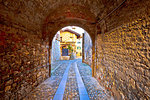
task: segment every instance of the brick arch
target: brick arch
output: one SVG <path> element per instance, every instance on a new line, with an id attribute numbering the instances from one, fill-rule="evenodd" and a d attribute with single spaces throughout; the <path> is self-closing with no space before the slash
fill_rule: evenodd
<path id="1" fill-rule="evenodd" d="M 49 41 L 49 46 L 51 49 L 52 43 L 53 38 L 57 32 L 58 31 L 64 27 L 69 26 L 77 26 L 83 28 L 88 33 L 91 38 L 92 42 L 92 66 L 91 64 L 92 72 L 93 77 L 94 75 L 95 70 L 94 65 L 94 59 L 95 51 L 96 29 L 96 18 L 95 14 L 91 12 L 90 7 L 86 5 L 70 4 L 68 4 L 68 5 L 62 8 L 61 6 L 56 8 L 53 10 L 51 10 L 43 22 L 42 27 L 42 34 L 44 41 L 45 39 Z"/>
<path id="2" fill-rule="evenodd" d="M 49 13 L 43 22 L 42 30 L 42 34 L 44 39 L 47 38 L 49 38 L 50 41 L 52 41 L 52 39 L 56 33 L 57 31 L 66 26 L 76 26 L 80 27 L 84 29 L 88 32 L 91 37 L 92 40 L 94 40 L 94 36 L 93 38 L 95 31 L 95 24 L 94 24 L 96 21 L 96 17 L 90 10 L 89 6 L 85 5 L 75 4 L 66 4 L 49 11 Z"/>
<path id="3" fill-rule="evenodd" d="M 95 48 L 94 50 L 95 46 L 95 37 L 96 39 L 95 32 L 96 32 L 95 27 L 96 27 L 95 24 L 92 24 L 86 23 L 82 21 L 75 19 L 71 19 L 73 20 L 69 20 L 63 21 L 59 23 L 55 23 L 54 27 L 51 26 L 53 25 L 48 25 L 44 28 L 46 29 L 45 32 L 50 33 L 45 36 L 47 37 L 49 41 L 49 46 L 51 50 L 52 44 L 52 42 L 53 38 L 59 30 L 67 26 L 76 26 L 81 28 L 85 30 L 89 35 L 92 41 L 92 66 L 91 64 L 92 72 L 93 77 L 94 75 L 95 70 L 93 66 L 94 62 L 94 58 L 93 55 L 95 55 Z M 84 63 L 84 60 L 83 61 Z"/>
<path id="4" fill-rule="evenodd" d="M 93 44 L 95 40 L 95 24 L 91 24 L 85 23 L 81 21 L 76 19 L 71 19 L 73 20 L 68 20 L 61 22 L 57 23 L 56 22 L 54 26 L 52 25 L 46 25 L 43 31 L 43 39 L 46 39 L 46 37 L 49 41 L 51 45 L 51 43 L 53 38 L 58 31 L 63 28 L 67 26 L 75 26 L 79 27 L 83 29 L 90 35 L 92 42 Z"/>

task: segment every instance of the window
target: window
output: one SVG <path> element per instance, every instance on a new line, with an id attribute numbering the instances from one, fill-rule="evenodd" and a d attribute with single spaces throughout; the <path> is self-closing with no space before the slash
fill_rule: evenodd
<path id="1" fill-rule="evenodd" d="M 60 42 L 62 42 L 62 37 L 60 37 Z"/>
<path id="2" fill-rule="evenodd" d="M 77 47 L 77 49 L 81 49 L 81 47 Z"/>

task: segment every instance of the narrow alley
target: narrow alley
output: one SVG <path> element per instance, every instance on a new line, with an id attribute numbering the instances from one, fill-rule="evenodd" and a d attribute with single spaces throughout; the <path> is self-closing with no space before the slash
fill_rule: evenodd
<path id="1" fill-rule="evenodd" d="M 58 61 L 55 66 L 59 66 L 52 74 L 53 75 L 42 83 L 36 88 L 26 97 L 25 96 L 24 100 L 38 100 L 36 99 L 45 100 L 91 100 L 113 100 L 113 98 L 105 89 L 101 87 L 96 79 L 92 77 L 92 74 L 90 66 L 81 62 L 81 60 L 77 59 L 79 60 Z M 59 65 L 57 63 L 61 63 L 60 67 Z"/>
<path id="2" fill-rule="evenodd" d="M 150 100 L 150 0 L 0 0 L 0 100 Z"/>

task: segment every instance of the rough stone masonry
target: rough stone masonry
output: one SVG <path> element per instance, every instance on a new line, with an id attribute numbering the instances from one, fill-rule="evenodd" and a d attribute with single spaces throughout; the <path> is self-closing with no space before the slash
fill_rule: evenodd
<path id="1" fill-rule="evenodd" d="M 101 27 L 101 32 L 103 33 L 98 35 L 97 44 L 97 48 L 98 66 L 96 72 L 96 76 L 100 83 L 102 85 L 110 91 L 112 91 L 112 92 L 116 99 L 121 100 L 121 99 L 130 100 L 149 100 L 150 98 L 150 17 L 150 13 L 149 6 L 145 6 L 149 4 L 149 3 L 134 4 L 134 3 L 129 2 L 122 6 L 127 6 L 128 7 L 123 7 L 119 9 L 113 14 L 110 17 L 106 18 Z M 126 4 L 130 5 L 132 4 L 133 6 L 128 6 Z M 137 10 L 133 7 L 134 6 L 135 6 Z"/>
<path id="2" fill-rule="evenodd" d="M 48 51 L 46 47 L 47 45 L 47 43 L 41 40 L 39 35 L 36 35 L 31 32 L 24 31 L 13 27 L 0 24 L 0 40 L 1 38 L 0 45 L 0 92 L 0 99 L 8 99 L 6 100 L 15 99 L 21 99 L 25 96 L 36 86 L 48 77 L 49 73 L 48 75 L 49 68 L 48 65 L 48 61 L 47 57 Z"/>
<path id="3" fill-rule="evenodd" d="M 116 100 L 124 100 L 122 99 L 131 100 L 146 100 L 150 99 L 150 39 L 150 0 L 0 0 L 0 95 L 1 99 L 9 100 L 10 99 L 21 99 L 29 93 L 34 88 L 48 77 L 49 72 L 48 63 L 50 58 L 49 53 L 50 44 L 54 36 L 59 29 L 68 25 L 74 25 L 81 27 L 87 31 L 91 37 L 93 45 L 92 50 L 97 52 L 92 52 L 93 57 L 92 61 L 92 69 L 96 77 L 100 84 L 110 91 L 114 96 Z M 43 37 L 47 37 L 46 41 Z M 123 2 L 122 6 L 120 4 Z"/>
<path id="4" fill-rule="evenodd" d="M 144 18 L 128 24 L 124 25 L 123 26 L 118 28 L 110 33 L 107 33 L 102 36 L 103 35 L 98 35 L 98 37 L 103 37 L 101 41 L 99 38 L 98 42 L 102 45 L 98 45 L 99 65 L 100 66 L 98 70 L 97 71 L 97 77 L 102 85 L 109 89 L 110 90 L 113 91 L 114 95 L 121 95 L 120 99 L 126 99 L 128 98 L 132 100 L 133 99 L 141 99 L 143 100 L 150 97 L 150 80 L 149 82 L 150 76 L 150 22 L 150 16 L 148 19 Z"/>

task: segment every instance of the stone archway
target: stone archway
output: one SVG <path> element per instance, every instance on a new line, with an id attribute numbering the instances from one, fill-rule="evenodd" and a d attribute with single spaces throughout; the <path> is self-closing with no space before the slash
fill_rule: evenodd
<path id="1" fill-rule="evenodd" d="M 49 56 L 50 57 L 51 56 L 52 42 L 53 38 L 56 34 L 58 31 L 59 30 L 63 28 L 63 27 L 70 26 L 76 26 L 81 28 L 85 30 L 89 35 L 92 41 L 92 62 L 91 66 L 92 70 L 92 76 L 96 75 L 94 73 L 96 72 L 95 68 L 96 70 L 95 66 L 96 68 L 95 63 L 96 63 L 94 59 L 95 59 L 95 49 L 96 51 L 95 44 L 96 46 L 95 41 L 96 40 L 95 33 L 95 25 L 90 25 L 92 24 L 87 25 L 82 23 L 81 21 L 77 20 L 69 20 L 68 22 L 68 20 L 62 23 L 63 24 L 58 23 L 55 25 L 59 27 L 54 27 L 54 29 L 50 28 L 52 26 L 50 25 L 46 25 L 48 26 L 44 27 L 43 35 L 47 34 L 46 35 L 46 38 L 43 39 L 48 39 L 49 43 Z M 49 67 L 49 71 L 50 72 L 51 72 L 51 64 L 50 65 Z M 51 63 L 51 60 L 50 58 L 49 59 L 49 64 L 50 62 Z M 49 73 L 49 77 L 50 75 L 50 73 Z M 45 37 L 44 35 L 43 37 Z M 48 34 L 49 33 L 51 34 Z"/>
<path id="2" fill-rule="evenodd" d="M 43 20 L 42 33 L 43 39 L 47 39 L 49 42 L 49 46 L 51 47 L 52 42 L 51 44 L 52 39 L 57 31 L 62 28 L 66 26 L 77 26 L 82 28 L 86 30 L 89 34 L 92 40 L 93 45 L 92 50 L 92 62 L 93 62 L 91 67 L 92 67 L 93 75 L 94 77 L 95 69 L 95 63 L 96 63 L 94 59 L 95 59 L 95 54 L 96 50 L 95 45 L 96 35 L 96 17 L 95 13 L 92 13 L 92 12 L 89 7 L 90 6 L 86 6 L 78 4 L 69 4 L 71 3 L 63 5 L 62 6 L 56 7 L 50 11 L 49 12 L 45 18 L 44 22 Z"/>

